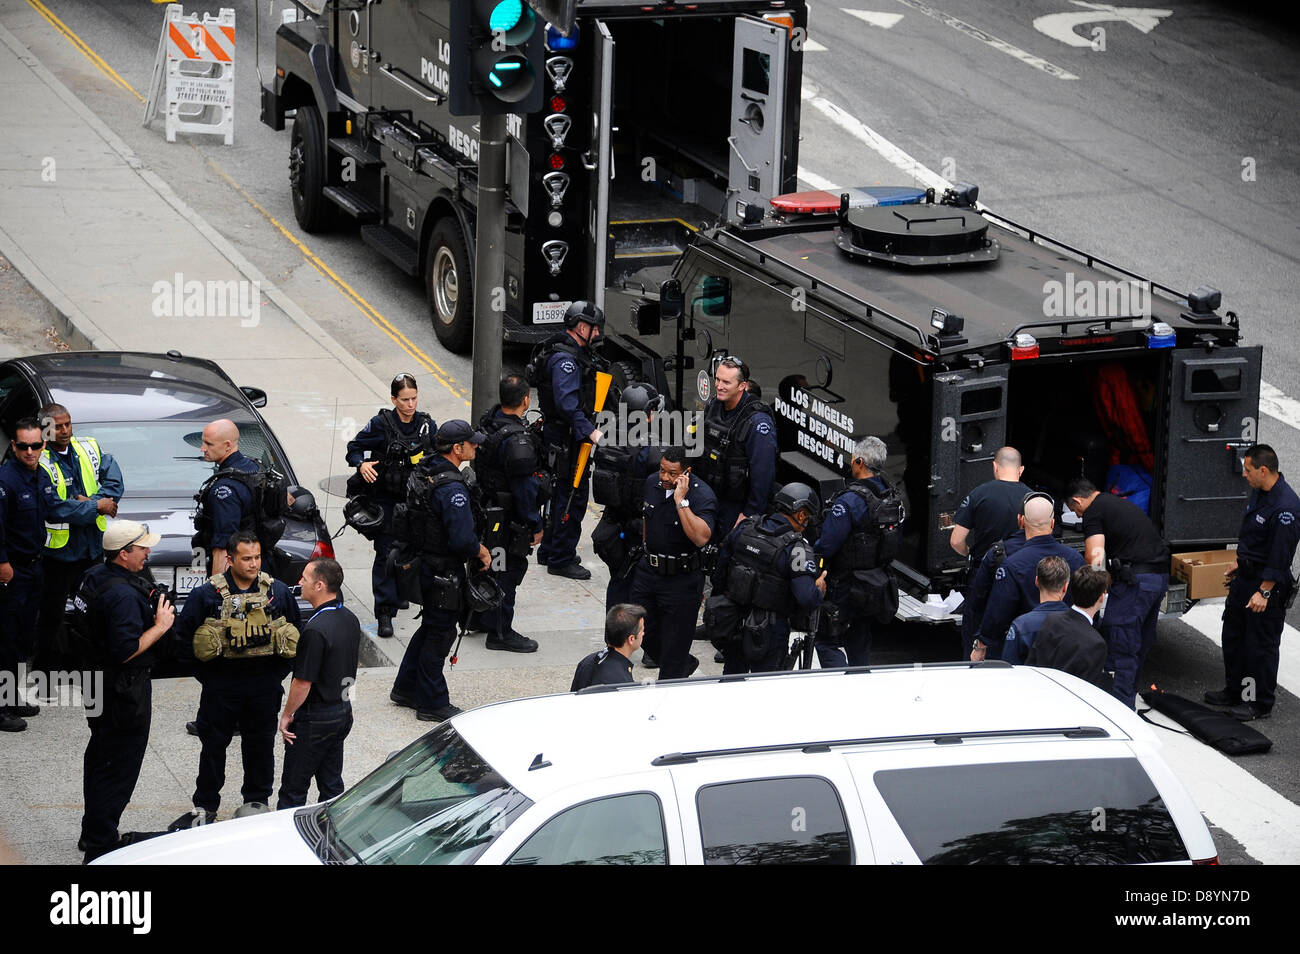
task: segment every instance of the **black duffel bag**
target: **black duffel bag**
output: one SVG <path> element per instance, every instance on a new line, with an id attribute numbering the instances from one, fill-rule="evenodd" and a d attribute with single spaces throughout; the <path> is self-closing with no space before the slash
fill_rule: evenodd
<path id="1" fill-rule="evenodd" d="M 719 649 L 736 641 L 740 634 L 741 621 L 745 613 L 745 608 L 740 606 L 723 593 L 715 593 L 705 601 L 703 619 L 704 627 L 714 648 Z"/>

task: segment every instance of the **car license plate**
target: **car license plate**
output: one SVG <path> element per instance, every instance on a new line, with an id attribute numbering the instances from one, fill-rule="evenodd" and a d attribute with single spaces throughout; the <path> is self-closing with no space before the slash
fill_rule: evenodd
<path id="1" fill-rule="evenodd" d="M 189 568 L 182 567 L 176 569 L 176 585 L 174 591 L 177 596 L 187 595 L 199 586 L 206 582 L 207 578 L 206 574 L 201 571 L 195 571 Z"/>
<path id="2" fill-rule="evenodd" d="M 533 304 L 533 324 L 559 323 L 563 321 L 565 313 L 572 302 L 570 301 L 551 302 L 537 302 Z"/>

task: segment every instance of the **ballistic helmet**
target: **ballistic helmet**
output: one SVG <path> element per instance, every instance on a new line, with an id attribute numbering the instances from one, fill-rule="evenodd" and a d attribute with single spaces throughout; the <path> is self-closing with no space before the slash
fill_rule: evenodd
<path id="1" fill-rule="evenodd" d="M 799 482 L 785 484 L 776 494 L 773 501 L 775 509 L 779 512 L 793 516 L 801 510 L 807 511 L 810 517 L 814 517 L 820 513 L 820 502 L 817 494 L 809 485 Z"/>
<path id="2" fill-rule="evenodd" d="M 488 612 L 501 606 L 504 600 L 504 593 L 500 585 L 492 574 L 487 572 L 481 572 L 468 575 L 466 591 L 470 608 L 475 613 L 483 613 Z"/>
<path id="3" fill-rule="evenodd" d="M 573 329 L 580 323 L 592 324 L 603 332 L 605 321 L 604 311 L 592 302 L 583 300 L 573 301 L 566 311 L 564 318 L 564 325 L 566 329 Z"/>
<path id="4" fill-rule="evenodd" d="M 343 508 L 343 513 L 346 524 L 361 533 L 376 532 L 382 528 L 384 516 L 382 507 L 374 501 L 366 497 L 353 497 L 348 499 Z"/>
<path id="5" fill-rule="evenodd" d="M 638 382 L 629 385 L 623 389 L 621 397 L 622 403 L 631 411 L 643 412 L 648 411 L 656 412 L 661 411 L 664 403 L 663 398 L 653 386 L 646 383 Z"/>

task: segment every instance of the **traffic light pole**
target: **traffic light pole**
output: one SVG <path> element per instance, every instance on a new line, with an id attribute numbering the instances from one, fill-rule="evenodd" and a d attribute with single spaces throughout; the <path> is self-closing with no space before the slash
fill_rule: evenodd
<path id="1" fill-rule="evenodd" d="M 474 317 L 472 406 L 473 422 L 498 402 L 503 331 L 505 242 L 506 114 L 480 116 L 480 135 L 474 288 Z"/>

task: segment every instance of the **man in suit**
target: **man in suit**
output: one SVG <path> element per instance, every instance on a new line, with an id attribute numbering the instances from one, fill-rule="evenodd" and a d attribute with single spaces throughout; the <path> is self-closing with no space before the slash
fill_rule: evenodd
<path id="1" fill-rule="evenodd" d="M 1035 640 L 1030 647 L 1026 661 L 1028 665 L 1057 669 L 1079 677 L 1109 691 L 1113 676 L 1102 669 L 1107 657 L 1107 644 L 1092 622 L 1101 607 L 1110 584 L 1109 573 L 1097 567 L 1084 566 L 1074 571 L 1069 588 L 1073 601 L 1070 611 L 1054 614 L 1043 623 Z"/>

